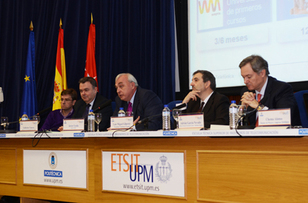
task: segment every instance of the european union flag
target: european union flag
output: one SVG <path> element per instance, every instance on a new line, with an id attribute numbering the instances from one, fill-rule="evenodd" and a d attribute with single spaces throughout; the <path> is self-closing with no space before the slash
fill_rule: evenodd
<path id="1" fill-rule="evenodd" d="M 35 71 L 35 47 L 34 32 L 30 30 L 28 49 L 26 66 L 26 70 L 24 80 L 25 81 L 24 85 L 22 101 L 20 118 L 24 113 L 25 112 L 28 116 L 29 118 L 36 114 L 37 112 L 37 96 L 36 92 Z"/>

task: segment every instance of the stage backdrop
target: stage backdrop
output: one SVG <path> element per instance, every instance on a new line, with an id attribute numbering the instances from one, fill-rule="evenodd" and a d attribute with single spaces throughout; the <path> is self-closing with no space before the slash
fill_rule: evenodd
<path id="1" fill-rule="evenodd" d="M 129 72 L 135 75 L 141 87 L 153 90 L 162 99 L 163 103 L 167 103 L 175 99 L 174 72 L 175 61 L 174 18 L 174 4 L 173 0 L 59 0 L 48 1 L 44 0 L 0 0 L 0 85 L 3 89 L 5 99 L 0 108 L 1 116 L 8 116 L 10 121 L 17 120 L 20 115 L 20 109 L 23 91 L 29 35 L 29 26 L 31 21 L 33 22 L 35 39 L 35 71 L 37 90 L 38 112 L 52 105 L 57 45 L 60 18 L 62 19 L 64 32 L 64 46 L 66 66 L 67 82 L 68 87 L 72 87 L 78 91 L 78 80 L 84 76 L 87 42 L 92 12 L 96 29 L 96 60 L 99 90 L 102 95 L 113 100 L 116 95 L 114 80 L 117 74 L 123 72 Z"/>

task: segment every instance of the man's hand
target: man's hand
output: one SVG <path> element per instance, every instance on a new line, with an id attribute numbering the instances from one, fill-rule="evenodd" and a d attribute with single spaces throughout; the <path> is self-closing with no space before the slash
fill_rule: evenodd
<path id="1" fill-rule="evenodd" d="M 250 92 L 246 92 L 242 95 L 241 100 L 242 104 L 248 106 L 249 106 L 253 108 L 257 108 L 259 104 L 257 100 L 255 98 L 255 93 Z"/>
<path id="2" fill-rule="evenodd" d="M 63 126 L 60 126 L 58 129 L 58 131 L 63 131 Z"/>
<path id="3" fill-rule="evenodd" d="M 186 104 L 191 100 L 192 100 L 196 101 L 199 96 L 200 91 L 192 90 L 193 91 L 189 92 L 182 102 L 182 103 L 186 103 Z"/>

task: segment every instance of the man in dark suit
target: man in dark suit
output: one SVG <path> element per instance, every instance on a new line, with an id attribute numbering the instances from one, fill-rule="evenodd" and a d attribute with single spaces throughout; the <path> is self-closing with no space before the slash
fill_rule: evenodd
<path id="1" fill-rule="evenodd" d="M 162 103 L 160 99 L 153 91 L 144 89 L 138 86 L 138 83 L 134 76 L 129 73 L 121 73 L 116 77 L 115 82 L 115 88 L 116 86 L 118 96 L 115 98 L 116 106 L 113 116 L 117 116 L 120 107 L 123 107 L 125 112 L 132 111 L 132 115 L 134 118 L 134 123 L 136 123 L 140 120 L 153 116 L 153 117 L 148 119 L 148 122 L 145 122 L 145 124 L 137 124 L 136 127 L 137 130 L 157 130 L 162 128 L 162 117 L 161 115 L 163 107 Z"/>
<path id="2" fill-rule="evenodd" d="M 97 92 L 97 85 L 95 80 L 91 77 L 84 77 L 79 80 L 79 86 L 80 94 L 82 99 L 77 101 L 74 107 L 74 113 L 72 117 L 73 118 L 87 118 L 89 111 L 92 109 L 94 113 L 101 113 L 102 115 L 102 119 L 99 125 L 99 130 L 101 131 L 105 131 L 110 125 L 110 117 L 112 114 L 112 109 L 111 104 L 105 107 L 100 109 L 99 107 L 100 107 L 108 101 L 108 100 Z M 85 131 L 86 130 L 88 129 L 85 127 Z M 85 121 L 85 125 L 87 127 L 86 123 Z"/>
<path id="3" fill-rule="evenodd" d="M 261 56 L 255 55 L 251 55 L 244 59 L 239 65 L 244 82 L 246 86 L 242 90 L 242 95 L 241 100 L 242 104 L 248 106 L 248 112 L 256 108 L 265 110 L 269 109 L 290 108 L 291 110 L 291 122 L 293 126 L 297 125 L 301 125 L 297 103 L 295 99 L 291 85 L 281 81 L 279 81 L 275 78 L 269 76 L 268 63 Z M 256 112 L 248 116 L 248 120 L 251 125 L 256 125 Z"/>
<path id="4" fill-rule="evenodd" d="M 228 125 L 229 123 L 229 107 L 230 103 L 227 97 L 215 91 L 216 89 L 216 83 L 214 75 L 211 72 L 203 70 L 199 70 L 194 72 L 191 84 L 192 88 L 192 91 L 188 93 L 186 97 L 184 98 L 183 103 L 187 104 L 186 110 L 184 110 L 184 113 L 188 113 L 203 112 L 204 114 L 204 127 L 209 129 L 211 124 L 215 124 Z"/>

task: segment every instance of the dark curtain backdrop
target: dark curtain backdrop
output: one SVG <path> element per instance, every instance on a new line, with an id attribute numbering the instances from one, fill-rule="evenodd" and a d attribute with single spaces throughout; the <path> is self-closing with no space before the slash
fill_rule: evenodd
<path id="1" fill-rule="evenodd" d="M 116 93 L 114 86 L 114 80 L 117 74 L 124 72 L 130 72 L 136 77 L 140 86 L 152 90 L 162 99 L 163 103 L 167 103 L 175 99 L 174 70 L 175 63 L 174 18 L 174 0 L 50 0 L 0 0 L 0 85 L 3 89 L 5 99 L 0 108 L 1 116 L 8 116 L 11 122 L 19 118 L 25 72 L 30 20 L 33 21 L 35 37 L 35 56 L 38 108 L 39 112 L 52 105 L 53 90 L 58 32 L 60 18 L 62 19 L 64 32 L 64 45 L 68 86 L 78 90 L 78 81 L 84 74 L 87 40 L 91 14 L 92 12 L 96 29 L 96 59 L 99 91 L 101 95 L 114 100 Z"/>

